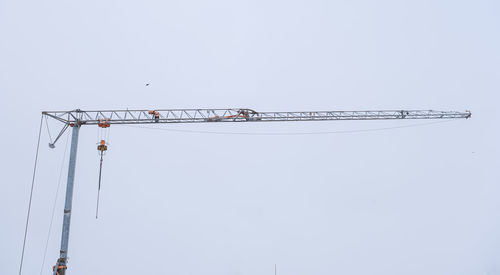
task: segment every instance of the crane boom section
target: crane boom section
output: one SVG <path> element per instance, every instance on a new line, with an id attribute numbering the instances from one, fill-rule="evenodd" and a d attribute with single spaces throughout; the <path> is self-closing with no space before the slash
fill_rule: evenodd
<path id="1" fill-rule="evenodd" d="M 85 111 L 80 109 L 69 111 L 46 111 L 41 113 L 67 124 L 77 123 L 81 124 L 96 125 L 105 122 L 111 124 L 138 124 L 161 123 L 196 123 L 219 122 L 242 122 L 259 121 L 263 122 L 272 121 L 314 121 L 337 120 L 378 120 L 401 119 L 446 119 L 469 118 L 471 115 L 470 111 L 459 112 L 455 111 L 411 110 L 392 110 L 370 111 L 310 111 L 288 112 L 257 112 L 251 109 L 239 108 L 233 109 L 169 109 L 147 110 L 117 110 Z"/>

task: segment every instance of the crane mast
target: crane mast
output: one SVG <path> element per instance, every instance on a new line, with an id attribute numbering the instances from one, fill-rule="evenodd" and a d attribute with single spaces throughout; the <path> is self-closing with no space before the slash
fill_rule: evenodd
<path id="1" fill-rule="evenodd" d="M 53 275 L 65 275 L 67 267 L 69 234 L 71 217 L 72 203 L 79 132 L 81 127 L 85 125 L 96 125 L 105 129 L 113 124 L 195 123 L 236 122 L 275 122 L 298 121 L 326 121 L 349 120 L 382 120 L 415 119 L 450 119 L 471 118 L 471 111 L 465 111 L 461 112 L 453 111 L 415 110 L 387 110 L 365 111 L 309 111 L 287 112 L 259 112 L 246 108 L 233 108 L 229 109 L 165 109 L 143 110 L 98 110 L 86 111 L 78 109 L 67 111 L 45 111 L 41 114 L 64 123 L 56 139 L 49 146 L 53 149 L 57 141 L 68 128 L 72 128 L 72 134 L 66 192 L 61 241 L 60 256 L 53 268 Z"/>

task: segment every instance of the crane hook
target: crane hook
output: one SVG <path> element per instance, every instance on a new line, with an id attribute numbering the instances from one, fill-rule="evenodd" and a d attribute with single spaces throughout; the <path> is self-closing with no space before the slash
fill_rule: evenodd
<path id="1" fill-rule="evenodd" d="M 98 217 L 99 205 L 99 201 L 101 185 L 102 168 L 103 162 L 103 157 L 104 153 L 107 149 L 107 146 L 105 140 L 101 140 L 98 146 L 97 145 L 97 149 L 100 153 L 100 166 L 99 170 L 98 189 L 97 196 L 96 215 L 96 220 Z"/>

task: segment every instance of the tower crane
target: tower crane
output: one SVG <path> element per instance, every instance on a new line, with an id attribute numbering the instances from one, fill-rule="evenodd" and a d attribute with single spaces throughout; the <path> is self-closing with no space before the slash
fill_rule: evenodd
<path id="1" fill-rule="evenodd" d="M 62 128 L 54 141 L 48 145 L 53 149 L 57 141 L 68 128 L 72 128 L 72 133 L 66 191 L 60 251 L 60 255 L 53 269 L 53 275 L 65 275 L 67 269 L 68 249 L 74 183 L 79 131 L 83 126 L 96 125 L 101 128 L 107 128 L 114 124 L 162 124 L 185 123 L 246 122 L 276 122 L 299 121 L 327 121 L 350 120 L 388 120 L 431 119 L 458 119 L 471 117 L 471 111 L 460 112 L 454 111 L 416 110 L 387 110 L 365 111 L 309 111 L 287 112 L 259 112 L 246 108 L 233 108 L 231 109 L 165 109 L 143 110 L 99 110 L 87 111 L 78 109 L 67 111 L 43 111 L 42 115 L 56 120 L 62 123 Z M 102 153 L 107 150 L 106 142 L 102 139 L 98 146 L 101 156 L 101 169 L 102 167 Z"/>

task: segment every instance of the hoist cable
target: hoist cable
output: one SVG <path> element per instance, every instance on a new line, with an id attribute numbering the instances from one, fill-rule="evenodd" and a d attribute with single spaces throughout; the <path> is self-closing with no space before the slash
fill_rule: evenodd
<path id="1" fill-rule="evenodd" d="M 99 205 L 99 201 L 101 185 L 102 166 L 103 162 L 103 151 L 101 151 L 100 160 L 100 167 L 99 171 L 98 188 L 97 196 L 96 213 L 96 220 L 98 217 Z"/>
<path id="2" fill-rule="evenodd" d="M 107 143 L 109 140 L 110 132 L 110 128 L 107 128 L 106 131 L 105 139 Z"/>
<path id="3" fill-rule="evenodd" d="M 26 221 L 24 235 L 22 250 L 19 271 L 19 275 L 21 275 L 23 266 L 24 256 L 28 229 L 31 210 L 32 200 L 35 181 L 39 151 L 40 144 L 43 119 L 43 115 L 42 114 L 40 121 L 36 151 L 33 170 L 31 185 L 29 200 L 27 212 L 26 217 Z"/>
<path id="4" fill-rule="evenodd" d="M 55 215 L 55 211 L 59 192 L 62 179 L 64 164 L 66 159 L 66 155 L 68 147 L 69 142 L 69 135 L 68 133 L 66 137 L 65 148 L 62 159 L 61 163 L 56 191 L 54 200 L 52 208 L 52 211 L 50 223 L 47 235 L 44 252 L 40 271 L 40 275 L 43 273 L 46 256 L 52 228 L 53 222 Z"/>

